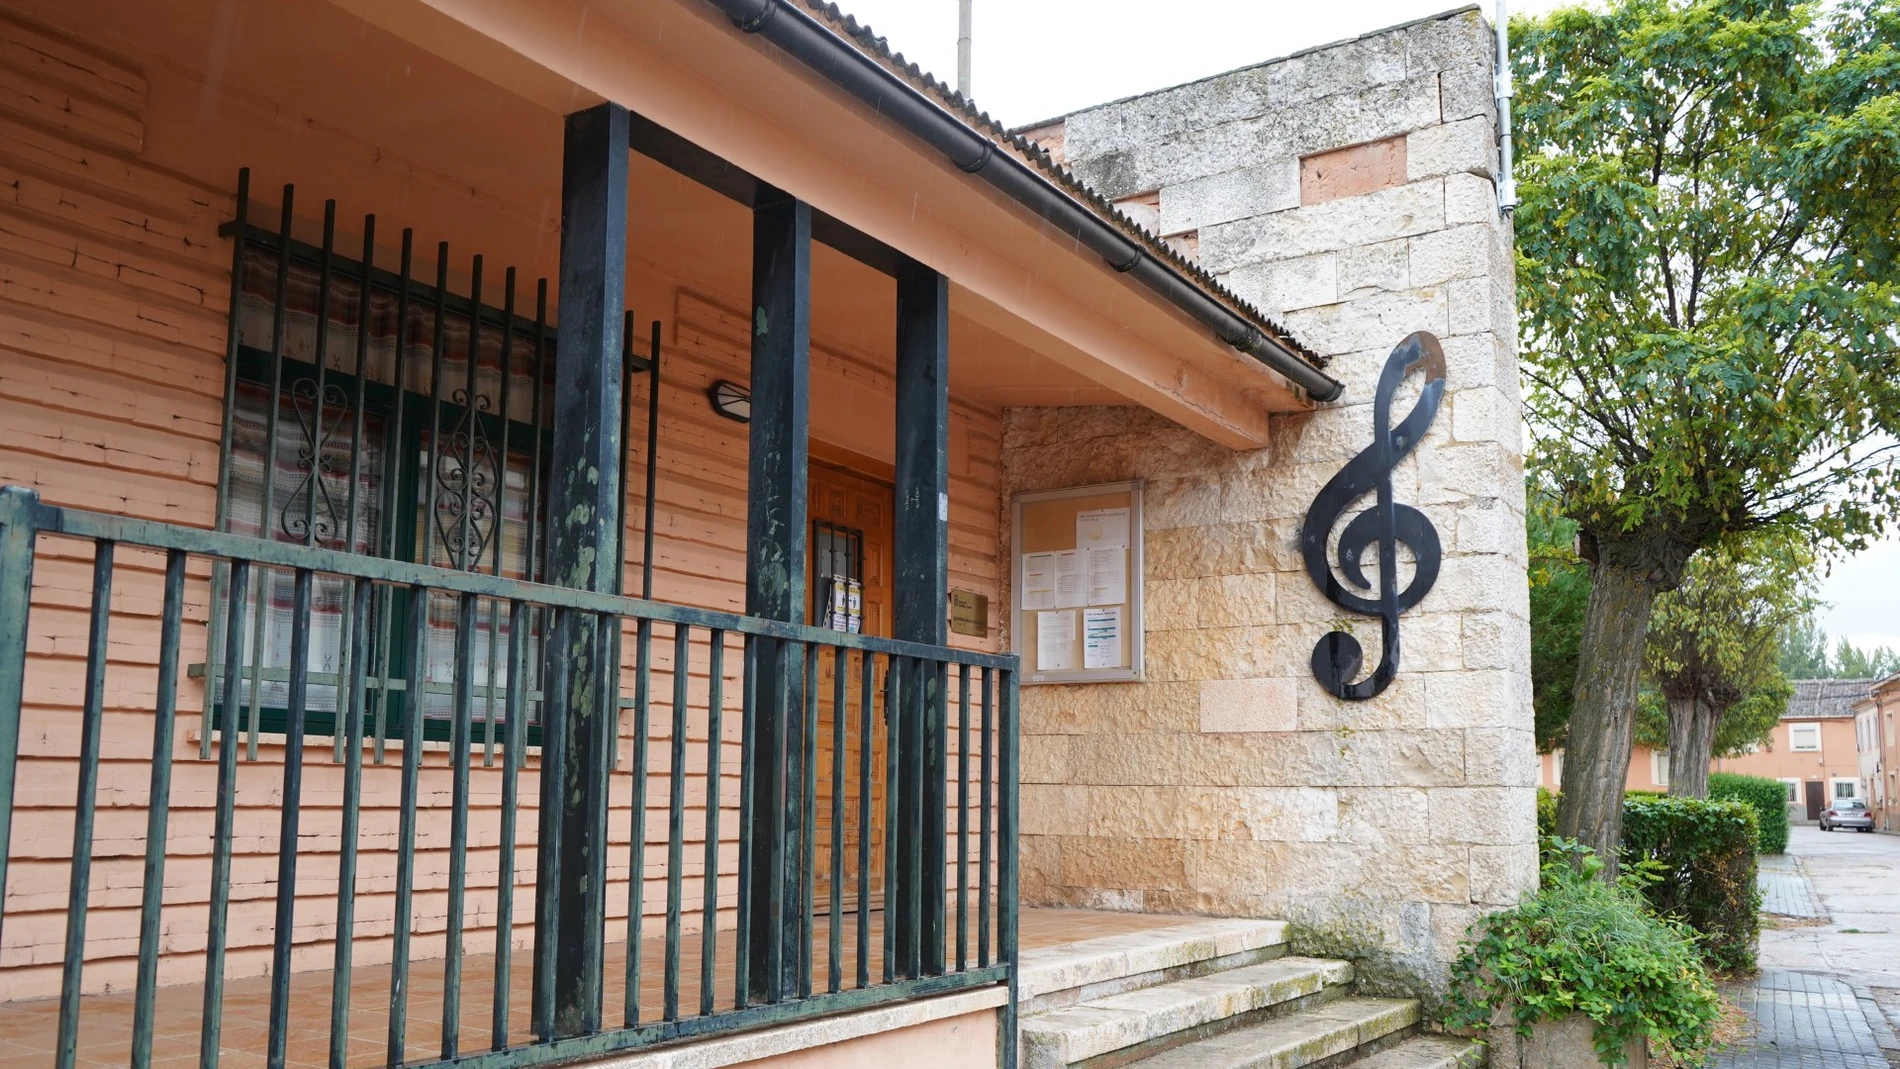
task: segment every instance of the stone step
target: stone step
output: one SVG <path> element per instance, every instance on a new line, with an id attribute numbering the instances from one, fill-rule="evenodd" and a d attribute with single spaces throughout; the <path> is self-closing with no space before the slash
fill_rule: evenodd
<path id="1" fill-rule="evenodd" d="M 1133 1069 L 1297 1069 L 1318 1063 L 1351 1065 L 1356 1069 L 1465 1069 L 1478 1064 L 1468 1053 L 1472 1046 L 1468 1041 L 1444 1042 L 1445 1037 L 1416 1037 L 1363 1058 L 1351 1059 L 1350 1053 L 1401 1036 L 1419 1022 L 1419 1003 L 1415 1000 L 1349 996 L 1179 1046 L 1132 1063 Z"/>
<path id="2" fill-rule="evenodd" d="M 1286 925 L 1283 921 L 1184 917 L 1181 924 L 1023 951 L 1019 972 L 1020 1013 L 1027 1016 L 1109 995 L 1240 966 L 1256 964 L 1279 956 L 1286 951 Z"/>
<path id="3" fill-rule="evenodd" d="M 1249 1023 L 1274 1007 L 1306 1006 L 1340 995 L 1353 978 L 1353 966 L 1347 961 L 1284 956 L 1268 961 L 1106 996 L 1028 1017 L 1020 1025 L 1023 1069 L 1057 1069 L 1113 1054 L 1128 1060 Z"/>
<path id="4" fill-rule="evenodd" d="M 1440 1035 L 1417 1035 L 1396 1046 L 1350 1063 L 1353 1069 L 1479 1069 L 1483 1064 L 1484 1050 L 1472 1040 Z"/>

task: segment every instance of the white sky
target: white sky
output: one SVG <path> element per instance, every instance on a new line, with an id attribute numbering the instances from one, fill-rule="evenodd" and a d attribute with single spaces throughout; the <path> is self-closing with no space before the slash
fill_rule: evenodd
<path id="1" fill-rule="evenodd" d="M 1455 0 L 973 0 L 973 97 L 978 105 L 1010 127 L 1052 118 L 1080 108 L 1173 85 L 1456 8 Z M 1855 557 L 1835 563 L 1819 590 L 1829 605 L 1819 619 L 1833 641 L 1845 635 L 1859 645 L 1886 645 L 1900 650 L 1900 534 Z M 839 0 L 839 5 L 888 39 L 890 46 L 946 82 L 955 83 L 958 0 Z M 1539 12 L 1559 6 L 1558 0 L 1512 0 L 1512 12 Z M 1496 0 L 1482 0 L 1487 17 L 1495 10 Z"/>

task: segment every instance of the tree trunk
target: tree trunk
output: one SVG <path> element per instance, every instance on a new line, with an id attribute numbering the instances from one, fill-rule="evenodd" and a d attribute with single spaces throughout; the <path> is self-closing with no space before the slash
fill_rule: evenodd
<path id="1" fill-rule="evenodd" d="M 1614 564 L 1602 561 L 1592 568 L 1592 585 L 1580 642 L 1573 711 L 1569 723 L 1558 815 L 1558 834 L 1590 845 L 1605 862 L 1604 879 L 1614 879 L 1621 832 L 1624 793 L 1631 752 L 1640 670 L 1644 655 L 1646 631 L 1658 590 L 1645 577 Z"/>
<path id="2" fill-rule="evenodd" d="M 1709 768 L 1712 758 L 1712 746 L 1719 713 L 1712 703 L 1700 697 L 1669 700 L 1668 734 L 1670 759 L 1669 792 L 1673 797 L 1707 798 Z"/>

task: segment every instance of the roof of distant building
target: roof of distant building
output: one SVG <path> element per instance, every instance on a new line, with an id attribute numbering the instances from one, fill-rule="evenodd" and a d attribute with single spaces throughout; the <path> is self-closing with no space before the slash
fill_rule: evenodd
<path id="1" fill-rule="evenodd" d="M 1084 183 L 1043 147 L 1002 125 L 960 93 L 889 48 L 887 40 L 828 0 L 795 0 L 802 7 L 876 63 L 920 91 L 955 118 L 999 147 L 1027 163 L 1088 211 L 1114 226 L 1148 253 L 1268 337 L 1320 369 L 1329 362 L 1297 340 L 1287 330 L 1162 239 L 1130 218 L 1108 199 Z"/>
<path id="2" fill-rule="evenodd" d="M 1881 681 L 1876 679 L 1802 679 L 1793 681 L 1795 692 L 1782 716 L 1783 720 L 1799 720 L 1852 717 L 1854 705 L 1866 700 Z"/>

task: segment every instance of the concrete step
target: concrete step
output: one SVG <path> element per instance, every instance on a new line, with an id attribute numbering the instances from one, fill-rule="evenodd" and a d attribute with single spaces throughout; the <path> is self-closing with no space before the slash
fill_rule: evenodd
<path id="1" fill-rule="evenodd" d="M 1256 964 L 1282 955 L 1286 949 L 1286 925 L 1283 921 L 1205 918 L 1182 918 L 1181 924 L 1023 951 L 1018 979 L 1021 1013 L 1026 1016 L 1110 995 L 1241 966 Z"/>
<path id="2" fill-rule="evenodd" d="M 1099 1058 L 1092 1066 L 1102 1069 L 1252 1022 L 1276 1008 L 1306 1007 L 1341 995 L 1354 976 L 1351 962 L 1284 956 L 1269 961 L 1097 998 L 1024 1018 L 1020 1026 L 1023 1069 L 1059 1069 Z"/>
<path id="3" fill-rule="evenodd" d="M 1297 1069 L 1313 1065 L 1351 1065 L 1358 1069 L 1462 1069 L 1479 1064 L 1468 1053 L 1472 1045 L 1467 1041 L 1448 1042 L 1437 1036 L 1417 1036 L 1383 1050 L 1379 1048 L 1403 1038 L 1419 1021 L 1419 1005 L 1415 999 L 1345 997 L 1189 1043 L 1132 1063 L 1133 1069 Z M 1377 1051 L 1365 1057 L 1353 1056 L 1367 1047 Z"/>

